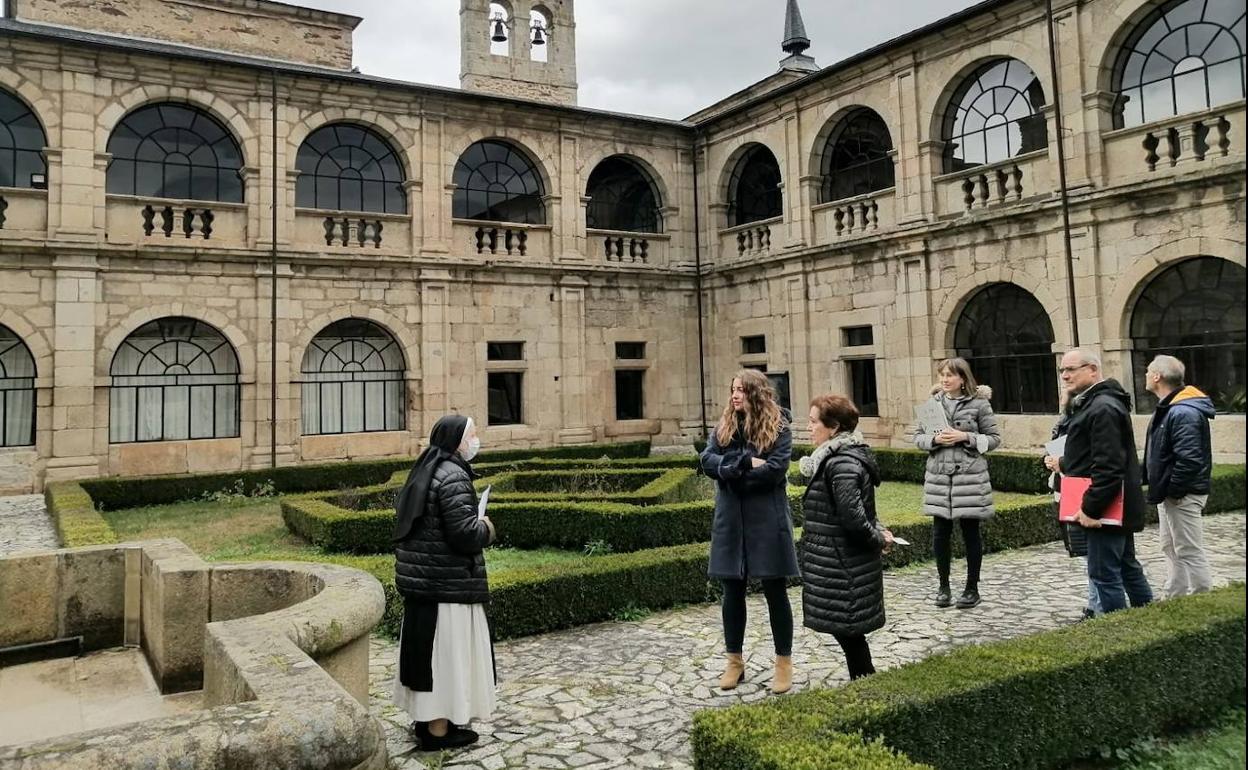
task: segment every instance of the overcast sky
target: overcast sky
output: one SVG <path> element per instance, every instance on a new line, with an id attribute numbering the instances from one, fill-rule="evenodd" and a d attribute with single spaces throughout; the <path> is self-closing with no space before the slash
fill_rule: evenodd
<path id="1" fill-rule="evenodd" d="M 581 106 L 669 118 L 684 117 L 774 72 L 783 53 L 780 49 L 786 0 L 578 0 L 576 8 L 579 97 Z M 287 0 L 301 5 L 353 14 L 365 18 L 354 34 L 355 63 L 365 73 L 409 81 L 459 87 L 459 0 Z M 801 8 L 812 46 L 809 52 L 822 67 L 974 4 L 974 0 L 803 0 Z"/>

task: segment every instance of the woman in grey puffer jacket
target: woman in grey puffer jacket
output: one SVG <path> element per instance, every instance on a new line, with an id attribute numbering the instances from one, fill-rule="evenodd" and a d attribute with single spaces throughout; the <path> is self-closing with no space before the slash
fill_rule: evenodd
<path id="1" fill-rule="evenodd" d="M 933 390 L 932 400 L 943 409 L 949 426 L 934 432 L 923 425 L 917 425 L 914 440 L 919 449 L 929 452 L 925 470 L 923 514 L 933 516 L 933 543 L 940 581 L 935 603 L 938 608 L 951 605 L 950 576 L 951 542 L 954 519 L 960 523 L 967 556 L 967 577 L 965 589 L 956 604 L 961 610 L 980 604 L 978 585 L 982 560 L 982 542 L 979 524 L 993 515 L 992 489 L 985 454 L 1001 445 L 1001 436 L 990 404 L 991 388 L 977 385 L 966 361 L 960 357 L 941 361 L 938 367 L 940 382 Z"/>

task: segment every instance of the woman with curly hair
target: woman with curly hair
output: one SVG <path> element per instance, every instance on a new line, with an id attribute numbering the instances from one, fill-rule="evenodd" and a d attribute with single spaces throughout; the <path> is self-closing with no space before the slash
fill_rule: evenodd
<path id="1" fill-rule="evenodd" d="M 776 657 L 771 690 L 778 695 L 791 689 L 793 620 L 786 588 L 787 579 L 799 575 L 789 503 L 784 489 L 793 446 L 790 429 L 767 376 L 755 370 L 740 370 L 732 381 L 730 399 L 700 458 L 703 471 L 718 482 L 712 527 L 709 576 L 723 583 L 722 617 L 728 662 L 718 684 L 724 690 L 734 689 L 745 677 L 743 647 L 746 618 L 746 583 L 751 578 L 761 581 L 766 596 Z"/>

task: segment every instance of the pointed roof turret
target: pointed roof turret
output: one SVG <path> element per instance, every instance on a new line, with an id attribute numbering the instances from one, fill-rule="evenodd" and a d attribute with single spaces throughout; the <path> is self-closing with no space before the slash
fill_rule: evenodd
<path id="1" fill-rule="evenodd" d="M 810 46 L 811 42 L 807 35 L 797 0 L 787 0 L 784 34 L 782 49 L 789 55 L 780 61 L 780 70 L 816 71 L 818 67 L 814 59 L 804 53 Z"/>

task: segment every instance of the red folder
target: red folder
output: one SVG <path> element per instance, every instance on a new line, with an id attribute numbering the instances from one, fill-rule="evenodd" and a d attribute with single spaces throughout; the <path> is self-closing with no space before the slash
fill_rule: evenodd
<path id="1" fill-rule="evenodd" d="M 1078 512 L 1082 509 L 1082 504 L 1084 496 L 1091 485 L 1091 479 L 1082 477 L 1062 476 L 1060 490 L 1059 521 L 1072 523 L 1076 521 Z M 1121 526 L 1123 522 L 1124 511 L 1123 502 L 1123 493 L 1121 489 L 1100 518 L 1103 525 Z"/>

